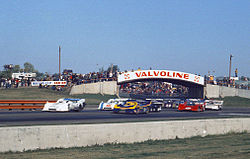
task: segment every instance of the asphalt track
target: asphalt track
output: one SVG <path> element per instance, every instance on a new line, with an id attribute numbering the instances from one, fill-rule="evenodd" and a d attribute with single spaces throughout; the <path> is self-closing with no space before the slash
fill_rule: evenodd
<path id="1" fill-rule="evenodd" d="M 13 126 L 36 125 L 73 124 L 87 124 L 100 123 L 125 122 L 148 121 L 176 120 L 200 119 L 207 118 L 218 118 L 241 117 L 250 117 L 250 108 L 239 108 L 235 107 L 231 108 L 224 108 L 220 111 L 214 111 L 196 112 L 182 111 L 180 112 L 175 109 L 169 108 L 165 108 L 160 112 L 151 112 L 148 114 L 115 114 L 110 111 L 101 111 L 97 110 L 97 106 L 86 106 L 82 112 L 41 112 L 41 110 L 32 111 L 26 110 L 0 110 L 0 126 Z"/>

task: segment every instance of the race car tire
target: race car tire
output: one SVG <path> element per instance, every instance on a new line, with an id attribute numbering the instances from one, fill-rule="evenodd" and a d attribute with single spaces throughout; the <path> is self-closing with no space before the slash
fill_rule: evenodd
<path id="1" fill-rule="evenodd" d="M 157 112 L 160 112 L 161 110 L 161 108 L 159 106 L 157 109 Z"/>
<path id="2" fill-rule="evenodd" d="M 81 103 L 79 106 L 79 109 L 83 110 L 82 109 L 84 108 Z"/>
<path id="3" fill-rule="evenodd" d="M 204 110 L 203 106 L 202 108 L 200 107 L 198 107 L 198 111 L 201 112 L 205 111 Z"/>
<path id="4" fill-rule="evenodd" d="M 139 109 L 140 108 L 136 109 L 135 114 L 139 114 Z"/>
<path id="5" fill-rule="evenodd" d="M 151 106 L 150 111 L 151 112 L 153 112 L 153 108 Z"/>

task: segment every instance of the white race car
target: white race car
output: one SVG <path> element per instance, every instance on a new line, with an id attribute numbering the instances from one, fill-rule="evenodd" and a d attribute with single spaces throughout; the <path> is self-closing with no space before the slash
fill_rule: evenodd
<path id="1" fill-rule="evenodd" d="M 118 104 L 119 104 L 130 99 L 126 98 L 117 98 L 115 99 L 109 99 L 106 103 L 102 102 L 99 104 L 98 110 L 113 110 L 115 105 Z"/>
<path id="2" fill-rule="evenodd" d="M 221 110 L 223 105 L 223 101 L 219 100 L 205 100 L 205 109 L 208 110 Z"/>
<path id="3" fill-rule="evenodd" d="M 51 103 L 47 102 L 44 106 L 45 107 L 41 110 L 44 111 L 57 111 L 61 112 L 74 111 L 82 111 L 82 110 L 85 106 L 85 99 L 77 99 L 65 98 L 61 98 L 63 99 L 59 99 L 56 103 Z"/>

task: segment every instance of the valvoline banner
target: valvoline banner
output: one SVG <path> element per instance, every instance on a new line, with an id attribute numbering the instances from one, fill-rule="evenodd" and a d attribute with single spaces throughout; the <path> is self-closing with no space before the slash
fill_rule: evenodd
<path id="1" fill-rule="evenodd" d="M 118 75 L 118 83 L 127 82 L 135 80 L 146 79 L 168 79 L 181 80 L 194 83 L 201 85 L 204 85 L 204 77 L 189 73 L 181 72 L 177 71 L 163 70 L 142 70 L 138 71 L 135 71 L 123 72 Z"/>

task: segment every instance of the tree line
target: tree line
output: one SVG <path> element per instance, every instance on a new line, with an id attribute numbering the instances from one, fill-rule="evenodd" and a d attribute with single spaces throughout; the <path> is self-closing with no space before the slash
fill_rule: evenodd
<path id="1" fill-rule="evenodd" d="M 8 65 L 4 65 L 4 70 L 2 71 L 0 71 L 0 79 L 4 78 L 5 79 L 11 79 L 12 77 L 12 73 L 17 73 L 21 72 L 30 73 L 36 73 L 36 79 L 41 79 L 45 78 L 49 76 L 47 72 L 43 73 L 42 73 L 35 69 L 34 65 L 29 62 L 24 62 L 22 69 L 20 65 L 16 65 L 10 64 Z M 114 65 L 112 64 L 106 69 L 103 68 L 105 67 L 99 68 L 99 73 L 108 72 L 114 72 L 112 73 L 119 71 L 119 69 L 118 65 Z M 57 73 L 55 73 L 51 76 L 58 77 L 59 77 L 59 74 Z"/>
<path id="2" fill-rule="evenodd" d="M 23 64 L 23 68 L 22 69 L 20 65 L 11 65 L 13 64 L 8 65 L 4 65 L 4 70 L 2 71 L 0 71 L 0 78 L 11 79 L 12 77 L 12 73 L 17 73 L 21 72 L 30 73 L 36 73 L 38 78 L 44 76 L 44 74 L 39 72 L 39 71 L 34 68 L 34 65 L 28 62 L 26 62 Z"/>

